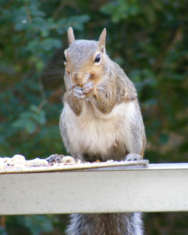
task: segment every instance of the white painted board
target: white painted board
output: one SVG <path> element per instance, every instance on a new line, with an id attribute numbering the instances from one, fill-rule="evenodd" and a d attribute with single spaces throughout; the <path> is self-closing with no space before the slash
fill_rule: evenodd
<path id="1" fill-rule="evenodd" d="M 72 171 L 50 172 L 30 173 L 0 174 L 0 215 L 37 214 L 76 213 L 92 213 L 125 212 L 133 212 L 137 211 L 150 212 L 181 211 L 188 211 L 188 163 L 180 164 L 150 164 L 148 168 L 136 169 L 95 169 L 87 171 Z"/>

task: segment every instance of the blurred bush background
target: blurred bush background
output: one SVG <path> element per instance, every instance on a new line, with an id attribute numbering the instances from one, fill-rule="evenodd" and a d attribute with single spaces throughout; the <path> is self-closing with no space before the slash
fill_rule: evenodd
<path id="1" fill-rule="evenodd" d="M 187 96 L 188 88 L 188 32 L 188 5 L 186 0 L 116 0 L 112 1 L 102 0 L 91 1 L 87 0 L 13 0 L 0 0 L 0 156 L 11 156 L 17 153 L 24 154 L 27 158 L 46 157 L 52 153 L 60 153 L 65 152 L 59 133 L 58 122 L 62 106 L 61 98 L 63 94 L 63 52 L 67 45 L 66 31 L 69 25 L 73 27 L 77 38 L 92 39 L 97 39 L 102 29 L 106 27 L 108 31 L 107 50 L 110 56 L 121 65 L 137 87 L 144 117 L 148 141 L 146 156 L 152 162 L 179 162 L 188 161 L 188 100 Z M 42 215 L 38 216 L 18 216 L 0 217 L 0 234 L 16 235 L 21 234 L 35 235 L 46 234 L 64 234 L 64 229 L 68 219 L 64 216 Z M 188 234 L 188 213 L 154 213 L 145 215 L 145 222 L 146 234 L 151 235 L 160 234 L 183 235 Z"/>

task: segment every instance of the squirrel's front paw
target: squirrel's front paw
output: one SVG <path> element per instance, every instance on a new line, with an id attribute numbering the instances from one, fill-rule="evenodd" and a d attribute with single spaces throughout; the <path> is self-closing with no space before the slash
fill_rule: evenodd
<path id="1" fill-rule="evenodd" d="M 86 98 L 85 97 L 85 93 L 84 95 L 83 88 L 81 87 L 76 87 L 78 86 L 74 87 L 72 91 L 74 96 L 80 99 Z"/>
<path id="2" fill-rule="evenodd" d="M 88 94 L 92 92 L 94 88 L 94 86 L 93 82 L 89 82 L 85 84 L 84 83 L 83 90 L 83 94 L 87 95 Z"/>
<path id="3" fill-rule="evenodd" d="M 129 153 L 128 155 L 127 153 L 125 160 L 128 161 L 138 161 L 143 159 L 141 155 L 139 154 L 133 153 Z"/>

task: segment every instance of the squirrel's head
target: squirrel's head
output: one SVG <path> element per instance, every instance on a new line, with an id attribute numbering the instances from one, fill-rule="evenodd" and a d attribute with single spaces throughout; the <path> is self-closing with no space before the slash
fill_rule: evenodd
<path id="1" fill-rule="evenodd" d="M 65 72 L 73 85 L 82 86 L 86 83 L 90 81 L 92 81 L 96 84 L 100 80 L 104 73 L 105 69 L 105 60 L 106 56 L 105 49 L 106 34 L 106 30 L 105 27 L 99 37 L 99 41 L 85 40 L 75 40 L 73 29 L 70 27 L 68 30 L 68 37 L 69 47 L 64 51 L 65 57 Z"/>

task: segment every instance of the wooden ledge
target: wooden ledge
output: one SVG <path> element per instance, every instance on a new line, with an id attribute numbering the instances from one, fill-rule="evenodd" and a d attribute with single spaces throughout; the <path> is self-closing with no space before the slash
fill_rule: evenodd
<path id="1" fill-rule="evenodd" d="M 136 211 L 151 212 L 180 211 L 188 211 L 188 163 L 172 163 L 170 164 L 149 164 L 147 168 L 143 168 L 137 169 L 133 167 L 128 169 L 123 168 L 99 169 L 72 171 L 27 173 L 5 174 L 0 174 L 0 215 L 36 214 L 76 213 L 99 213 L 132 212 Z"/>

